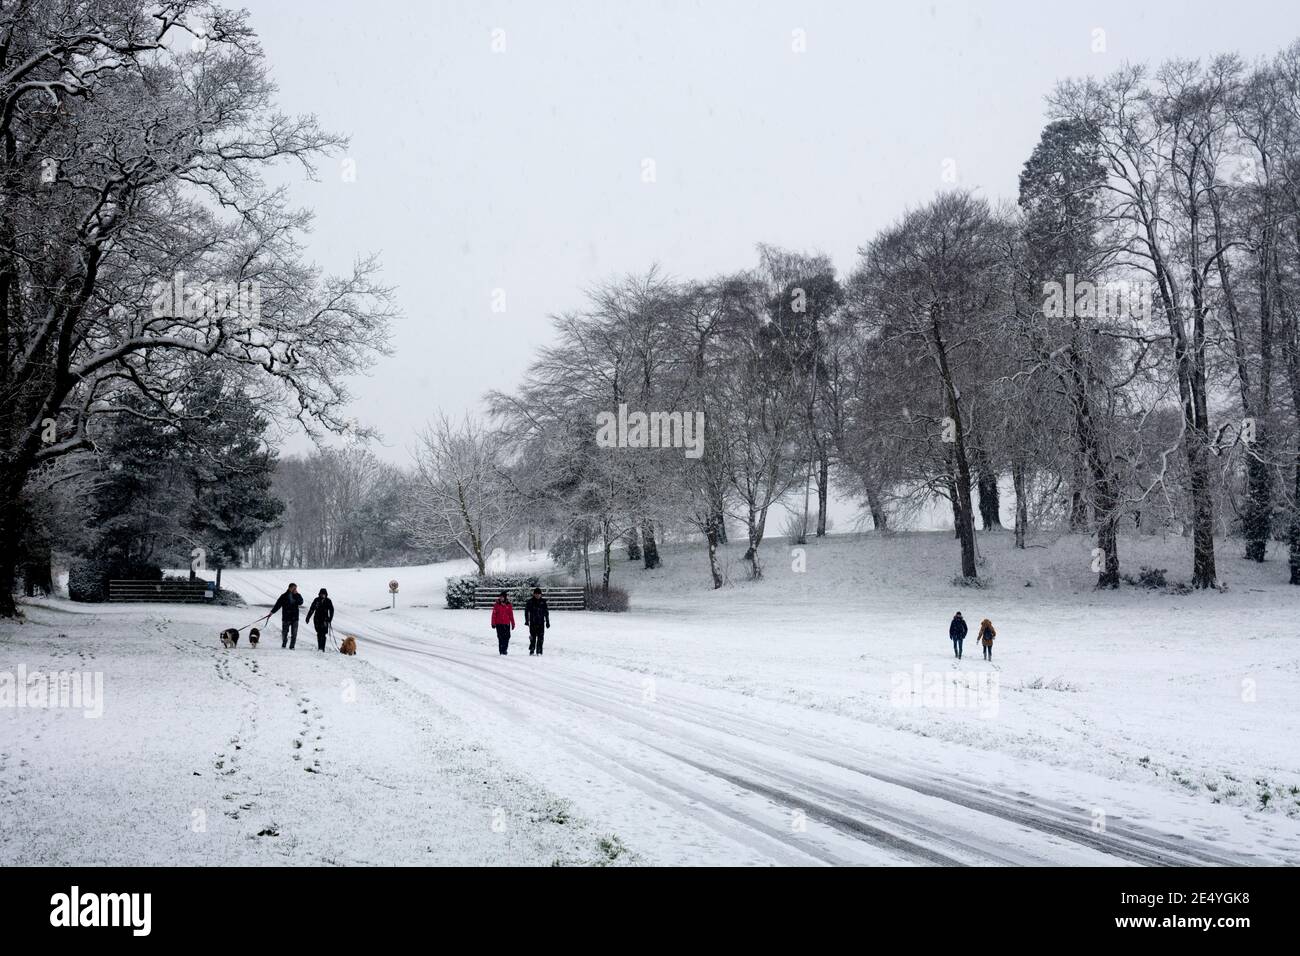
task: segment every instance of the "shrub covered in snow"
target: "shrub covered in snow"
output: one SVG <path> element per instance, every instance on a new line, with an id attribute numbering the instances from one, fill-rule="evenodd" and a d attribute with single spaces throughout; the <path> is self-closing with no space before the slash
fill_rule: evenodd
<path id="1" fill-rule="evenodd" d="M 781 527 L 782 536 L 791 544 L 805 544 L 807 537 L 815 535 L 816 527 L 816 514 L 811 515 L 806 526 L 803 512 L 787 512 Z M 834 521 L 827 516 L 825 524 L 825 529 L 828 533 L 834 529 Z"/>
<path id="2" fill-rule="evenodd" d="M 1142 587 L 1151 590 L 1167 590 L 1170 586 L 1166 576 L 1167 569 L 1144 566 L 1140 568 L 1139 574 L 1135 577 L 1131 575 L 1123 575 L 1122 579 L 1129 584 Z M 1174 590 L 1179 591 L 1179 585 L 1175 584 Z"/>
<path id="3" fill-rule="evenodd" d="M 69 569 L 68 582 L 68 592 L 70 600 L 86 602 L 102 602 L 107 600 L 108 578 L 108 569 L 106 565 L 90 560 L 73 563 Z"/>
<path id="4" fill-rule="evenodd" d="M 451 609 L 470 609 L 474 607 L 474 595 L 476 587 L 484 587 L 508 591 L 513 604 L 520 605 L 528 600 L 533 588 L 541 586 L 541 578 L 536 575 L 515 575 L 499 574 L 480 577 L 476 576 L 455 576 L 447 578 L 446 593 L 446 608 Z"/>
<path id="5" fill-rule="evenodd" d="M 620 588 L 611 586 L 607 591 L 599 587 L 594 587 L 586 589 L 586 607 L 588 611 L 626 612 L 629 608 L 629 597 L 627 592 Z"/>
<path id="6" fill-rule="evenodd" d="M 69 569 L 68 588 L 70 600 L 87 602 L 103 602 L 108 600 L 108 585 L 110 579 L 122 579 L 158 581 L 163 579 L 162 569 L 156 565 L 136 564 L 127 565 L 91 558 L 74 562 Z"/>

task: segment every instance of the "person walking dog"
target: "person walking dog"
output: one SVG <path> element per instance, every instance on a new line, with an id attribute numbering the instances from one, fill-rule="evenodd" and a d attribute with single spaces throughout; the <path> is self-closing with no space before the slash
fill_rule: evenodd
<path id="1" fill-rule="evenodd" d="M 290 583 L 286 591 L 279 597 L 266 617 L 267 622 L 276 611 L 281 609 L 282 619 L 282 648 L 295 649 L 299 618 L 299 611 L 303 602 L 303 597 L 298 592 L 297 583 Z"/>
<path id="2" fill-rule="evenodd" d="M 325 649 L 327 636 L 334 613 L 334 607 L 325 588 L 321 588 L 317 597 L 313 601 L 306 616 L 306 622 L 311 624 L 314 616 L 318 648 L 322 653 Z"/>
<path id="3" fill-rule="evenodd" d="M 507 591 L 501 591 L 492 609 L 491 625 L 497 633 L 500 655 L 507 655 L 511 632 L 515 626 L 515 619 Z"/>

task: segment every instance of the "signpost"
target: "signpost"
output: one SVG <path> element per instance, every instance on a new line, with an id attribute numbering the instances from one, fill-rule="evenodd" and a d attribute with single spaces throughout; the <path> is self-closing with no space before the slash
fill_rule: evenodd
<path id="1" fill-rule="evenodd" d="M 390 581 L 388 586 L 391 597 L 391 601 L 390 608 L 395 608 L 395 603 L 396 595 L 398 592 L 398 581 L 394 579 Z"/>

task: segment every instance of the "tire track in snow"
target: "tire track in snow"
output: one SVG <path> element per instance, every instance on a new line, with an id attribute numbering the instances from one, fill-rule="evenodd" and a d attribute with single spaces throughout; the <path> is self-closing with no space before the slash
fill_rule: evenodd
<path id="1" fill-rule="evenodd" d="M 1125 862 L 1152 865 L 1220 865 L 1244 862 L 1240 857 L 1117 821 L 1110 822 L 1103 833 L 1093 832 L 1081 809 L 1037 802 L 975 786 L 960 788 L 932 777 L 908 776 L 868 768 L 852 761 L 852 747 L 829 752 L 822 740 L 727 711 L 687 701 L 672 701 L 676 712 L 648 722 L 627 704 L 628 689 L 586 674 L 580 686 L 555 669 L 545 672 L 551 686 L 542 686 L 476 660 L 459 656 L 449 647 L 442 653 L 405 642 L 409 640 L 382 627 L 369 626 L 370 643 L 401 652 L 426 656 L 483 673 L 501 689 L 539 692 L 662 736 L 664 720 L 696 726 L 715 736 L 723 729 L 743 741 L 789 750 L 796 740 L 805 744 L 796 755 L 935 800 L 1027 829 L 1047 838 L 1049 846 L 1063 842 Z M 637 743 L 784 806 L 802 809 L 810 818 L 925 862 L 963 862 L 917 841 L 909 840 L 874 824 L 885 823 L 909 831 L 927 842 L 976 853 L 977 862 L 1053 862 L 1051 855 L 1033 854 L 1038 860 L 1013 859 L 1005 853 L 1007 847 L 985 841 L 958 842 L 957 835 L 940 833 L 920 820 L 888 814 L 879 806 L 862 804 L 863 795 L 847 789 L 829 789 L 806 778 L 779 772 L 771 766 L 739 761 L 748 770 L 769 778 L 763 782 L 718 768 L 640 739 Z M 716 741 L 701 741 L 697 733 L 692 745 L 701 747 L 711 759 L 738 762 L 730 747 L 725 755 L 716 752 Z M 877 818 L 872 824 L 845 814 L 843 810 Z M 608 697 L 597 692 L 601 685 L 618 696 Z M 377 639 L 373 633 L 382 634 L 398 642 Z"/>
<path id="2" fill-rule="evenodd" d="M 811 862 L 844 866 L 852 862 L 802 840 L 797 840 L 789 833 L 721 803 L 703 791 L 679 780 L 673 780 L 644 766 L 628 764 L 624 755 L 595 741 L 568 736 L 556 745 L 582 763 L 599 767 L 605 773 L 656 800 L 665 801 L 699 819 L 698 808 L 703 807 L 715 815 L 710 821 L 711 826 L 722 835 L 755 852 L 788 865 L 806 865 Z M 476 678 L 434 670 L 433 663 L 421 663 L 414 665 L 420 671 L 452 685 L 471 696 L 485 701 L 481 682 Z M 494 715 L 506 715 L 516 723 L 536 730 L 536 715 L 506 700 L 494 699 L 483 704 Z M 368 643 L 381 644 L 371 636 L 367 638 Z"/>
<path id="3" fill-rule="evenodd" d="M 1002 819 L 1145 865 L 1258 865 L 1261 861 L 1255 855 L 1230 853 L 1180 836 L 1161 833 L 1111 814 L 1102 833 L 1094 831 L 1089 810 L 1052 800 L 999 790 L 960 776 L 937 777 L 918 764 L 892 758 L 888 769 L 879 766 L 876 756 L 854 744 L 840 744 L 838 751 L 828 748 L 824 739 L 796 729 L 779 727 L 739 713 L 675 698 L 673 708 L 700 716 L 694 723 L 705 728 L 727 727 L 738 735 L 787 749 L 798 740 L 800 752 L 836 767 Z M 589 683 L 600 683 L 616 694 L 625 689 L 612 682 L 593 677 Z M 899 766 L 910 769 L 908 776 L 896 773 Z M 857 754 L 853 762 L 846 761 L 846 754 Z"/>
<path id="4" fill-rule="evenodd" d="M 804 798 L 772 784 L 759 783 L 721 770 L 709 764 L 636 737 L 628 737 L 635 744 L 657 752 L 703 776 L 721 781 L 773 804 L 782 816 L 799 809 L 809 818 L 902 862 L 945 865 L 979 862 L 985 855 L 965 854 L 965 861 L 862 819 L 865 807 L 854 805 L 842 810 Z M 615 710 L 621 702 L 574 695 L 516 680 L 489 665 L 375 638 L 374 632 L 387 633 L 383 628 L 370 628 L 368 643 L 455 664 L 482 674 L 511 696 L 522 686 L 535 693 L 539 691 L 576 706 L 663 736 L 664 728 Z M 777 829 L 753 815 L 721 807 L 717 800 L 684 786 L 680 781 L 668 781 L 661 775 L 651 774 L 656 783 L 685 794 L 692 803 L 701 803 L 769 836 L 774 836 L 807 852 L 808 837 Z M 457 686 L 482 697 L 485 681 L 480 676 L 467 682 L 446 671 L 427 671 L 437 678 L 455 682 Z M 955 850 L 968 849 L 935 833 L 912 826 L 934 842 L 945 842 Z M 627 758 L 608 749 L 596 747 L 606 760 L 622 762 Z M 714 762 L 725 758 L 714 750 L 705 749 L 700 752 Z M 645 767 L 627 768 L 626 762 L 619 765 L 645 776 Z M 525 721 L 537 721 L 535 712 L 521 715 Z M 855 862 L 835 858 L 833 853 L 824 862 Z M 493 696 L 492 707 L 499 710 L 501 703 Z"/>

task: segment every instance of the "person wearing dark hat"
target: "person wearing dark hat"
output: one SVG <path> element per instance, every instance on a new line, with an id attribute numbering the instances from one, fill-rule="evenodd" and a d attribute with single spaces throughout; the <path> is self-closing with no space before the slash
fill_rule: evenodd
<path id="1" fill-rule="evenodd" d="M 328 630 L 334 614 L 334 607 L 325 588 L 321 588 L 317 598 L 313 600 L 306 617 L 307 623 L 312 623 L 313 615 L 315 616 L 315 627 L 319 650 L 324 652 Z"/>

